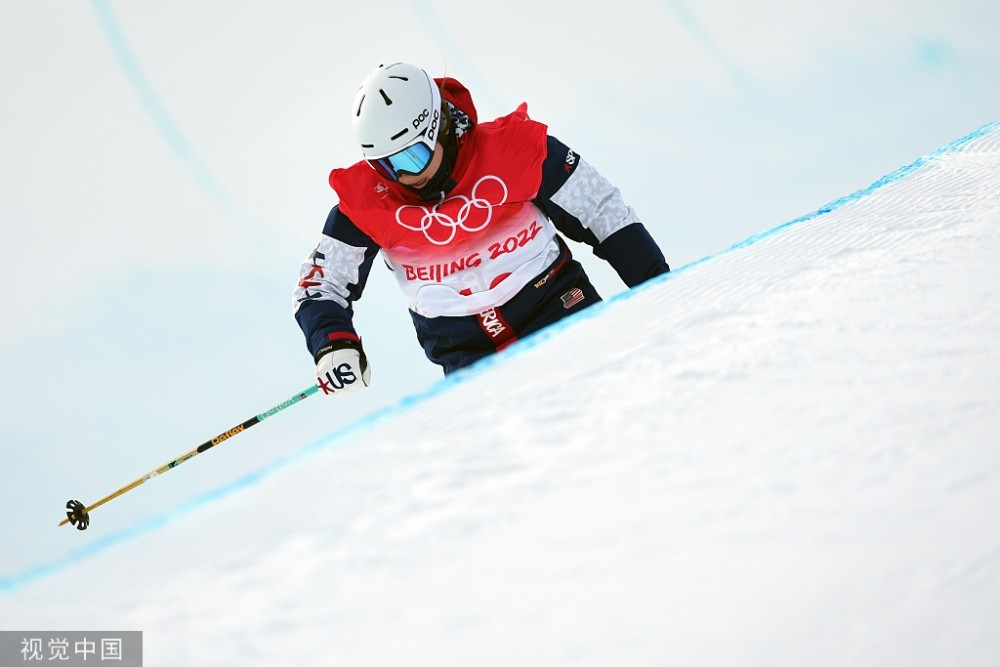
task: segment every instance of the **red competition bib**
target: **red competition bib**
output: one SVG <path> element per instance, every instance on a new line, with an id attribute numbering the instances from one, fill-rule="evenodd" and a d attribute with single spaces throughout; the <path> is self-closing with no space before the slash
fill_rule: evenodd
<path id="1" fill-rule="evenodd" d="M 495 121 L 477 126 L 464 137 L 453 174 L 458 183 L 441 202 L 422 202 L 399 184 L 386 182 L 364 162 L 331 172 L 330 183 L 340 196 L 340 210 L 380 246 L 414 312 L 428 317 L 473 315 L 504 304 L 559 255 L 553 224 L 532 202 L 540 187 L 542 163 L 546 154 L 546 126 L 529 119 L 523 105 L 516 112 Z"/>

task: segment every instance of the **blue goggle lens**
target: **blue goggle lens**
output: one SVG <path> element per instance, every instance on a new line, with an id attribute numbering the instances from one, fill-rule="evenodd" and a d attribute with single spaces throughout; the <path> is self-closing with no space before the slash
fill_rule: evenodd
<path id="1" fill-rule="evenodd" d="M 416 175 L 423 171 L 429 163 L 433 155 L 433 150 L 422 141 L 414 144 L 392 155 L 375 160 L 369 161 L 376 170 L 385 177 L 396 180 L 400 173 Z"/>

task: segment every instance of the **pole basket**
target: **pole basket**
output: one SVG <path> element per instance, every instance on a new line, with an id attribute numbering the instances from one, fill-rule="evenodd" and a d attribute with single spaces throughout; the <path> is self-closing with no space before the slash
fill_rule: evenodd
<path id="1" fill-rule="evenodd" d="M 67 515 L 69 522 L 76 526 L 78 530 L 85 530 L 88 528 L 90 519 L 85 507 L 79 500 L 69 500 L 66 505 L 67 511 Z"/>

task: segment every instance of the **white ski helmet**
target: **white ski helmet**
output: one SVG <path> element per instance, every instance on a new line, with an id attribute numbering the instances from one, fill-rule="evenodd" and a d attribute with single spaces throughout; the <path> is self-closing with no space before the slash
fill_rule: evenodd
<path id="1" fill-rule="evenodd" d="M 433 149 L 441 123 L 441 96 L 435 81 L 423 69 L 407 63 L 396 63 L 389 65 L 381 65 L 365 79 L 355 97 L 352 109 L 352 124 L 355 137 L 366 160 L 374 160 L 392 155 L 421 140 Z"/>

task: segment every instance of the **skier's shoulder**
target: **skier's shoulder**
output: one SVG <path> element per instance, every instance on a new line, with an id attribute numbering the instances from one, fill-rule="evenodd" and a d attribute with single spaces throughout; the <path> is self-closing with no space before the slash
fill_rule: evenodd
<path id="1" fill-rule="evenodd" d="M 346 167 L 338 167 L 331 170 L 328 180 L 330 186 L 342 200 L 357 192 L 361 192 L 375 188 L 382 179 L 378 177 L 374 170 L 362 160 Z"/>
<path id="2" fill-rule="evenodd" d="M 508 138 L 514 136 L 520 136 L 537 138 L 547 135 L 547 126 L 531 117 L 528 113 L 528 106 L 526 102 L 522 102 L 516 109 L 491 121 L 481 124 L 479 129 L 487 133 L 499 135 Z"/>
<path id="3" fill-rule="evenodd" d="M 545 156 L 547 135 L 547 126 L 528 117 L 525 103 L 510 113 L 479 125 L 472 134 L 473 151 L 482 154 L 487 162 L 494 164 L 498 161 L 508 163 L 513 167 L 533 171 L 538 170 Z"/>

